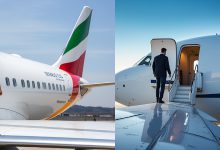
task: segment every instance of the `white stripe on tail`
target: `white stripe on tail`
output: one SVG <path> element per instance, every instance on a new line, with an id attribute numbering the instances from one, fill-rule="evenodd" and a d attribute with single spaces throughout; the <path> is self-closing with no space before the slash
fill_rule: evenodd
<path id="1" fill-rule="evenodd" d="M 87 6 L 85 6 L 82 11 L 78 19 L 70 37 L 65 48 L 63 53 L 59 58 L 55 64 L 53 66 L 61 69 L 68 72 L 78 76 L 82 77 L 84 62 L 87 45 L 88 36 L 90 24 L 92 9 Z"/>

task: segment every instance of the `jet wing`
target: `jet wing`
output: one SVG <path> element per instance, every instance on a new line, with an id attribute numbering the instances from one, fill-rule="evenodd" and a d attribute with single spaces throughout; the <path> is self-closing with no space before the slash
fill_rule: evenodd
<path id="1" fill-rule="evenodd" d="M 61 147 L 84 148 L 99 148 L 114 149 L 115 145 L 115 130 L 114 121 L 59 121 L 49 120 L 51 121 L 43 120 L 23 120 L 9 121 L 5 120 L 0 122 L 0 145 L 5 145 L 28 146 L 42 146 Z"/>
<path id="2" fill-rule="evenodd" d="M 113 82 L 104 82 L 102 83 L 92 83 L 80 84 L 80 87 L 83 88 L 92 88 L 97 87 L 108 86 L 116 84 Z"/>
<path id="3" fill-rule="evenodd" d="M 145 149 L 168 150 L 173 149 L 177 150 L 194 149 L 205 150 L 210 149 L 214 150 L 216 149 L 220 150 L 219 137 L 215 133 L 219 133 L 220 128 L 216 126 L 215 130 L 210 127 L 211 121 L 216 121 L 215 119 L 194 107 L 188 104 L 173 103 L 163 104 L 157 104 L 153 103 L 151 104 L 142 105 L 136 106 L 128 107 L 116 110 L 116 149 Z"/>

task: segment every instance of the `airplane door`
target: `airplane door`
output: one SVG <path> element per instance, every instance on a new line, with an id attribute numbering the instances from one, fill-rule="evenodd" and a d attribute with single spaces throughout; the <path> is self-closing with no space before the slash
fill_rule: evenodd
<path id="1" fill-rule="evenodd" d="M 165 39 L 159 38 L 161 39 L 152 39 L 151 42 L 151 49 L 152 61 L 151 63 L 153 64 L 154 57 L 160 54 L 161 52 L 161 48 L 165 48 L 167 49 L 166 56 L 168 57 L 169 61 L 170 68 L 171 72 L 172 75 L 175 70 L 177 61 L 177 54 L 176 41 L 173 39 L 167 38 L 163 38 Z M 153 77 L 153 72 L 152 75 Z M 154 79 L 155 81 L 155 78 Z"/>

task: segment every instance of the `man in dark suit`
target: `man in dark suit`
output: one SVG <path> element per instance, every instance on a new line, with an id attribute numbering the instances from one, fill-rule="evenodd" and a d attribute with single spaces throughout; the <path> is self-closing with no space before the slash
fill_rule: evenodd
<path id="1" fill-rule="evenodd" d="M 166 55 L 166 50 L 167 52 L 166 48 L 162 48 L 161 50 L 161 54 L 155 57 L 153 63 L 152 67 L 154 75 L 156 78 L 157 83 L 156 86 L 156 93 L 157 103 L 164 103 L 164 101 L 162 101 L 164 93 L 165 86 L 166 82 L 167 73 L 168 71 L 169 77 L 171 77 L 171 73 L 169 63 L 168 57 L 164 55 Z M 160 93 L 159 91 L 160 89 Z"/>

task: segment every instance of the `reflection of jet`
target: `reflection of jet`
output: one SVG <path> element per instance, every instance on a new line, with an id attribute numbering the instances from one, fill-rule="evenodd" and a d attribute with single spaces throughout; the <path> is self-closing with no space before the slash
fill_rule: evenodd
<path id="1" fill-rule="evenodd" d="M 220 148 L 219 138 L 220 136 L 220 128 L 210 123 L 217 120 L 201 111 L 189 105 L 185 104 L 170 102 L 172 103 L 166 104 L 156 104 L 156 103 L 134 106 L 127 107 L 120 109 L 116 110 L 116 140 L 116 149 L 140 149 L 147 150 L 145 149 L 167 150 L 171 149 L 180 150 L 189 150 L 193 149 L 206 150 L 206 149 L 219 150 Z"/>
<path id="2" fill-rule="evenodd" d="M 61 56 L 53 66 L 51 66 L 23 58 L 15 54 L 10 54 L 0 53 L 0 66 L 1 70 L 0 81 L 0 119 L 14 120 L 17 119 L 51 119 L 63 112 L 73 105 L 79 98 L 88 92 L 88 90 L 94 87 L 101 86 L 112 85 L 112 83 L 101 83 L 89 84 L 86 80 L 82 78 L 83 69 L 86 50 L 92 10 L 86 6 L 83 9 L 77 21 L 74 29 Z M 114 148 L 114 122 L 98 122 L 94 123 L 86 122 L 58 122 L 36 121 L 0 121 L 0 145 L 15 144 L 27 145 L 31 144 L 42 145 L 67 146 L 82 147 L 99 147 Z"/>
<path id="3" fill-rule="evenodd" d="M 171 79 L 167 78 L 166 89 L 164 95 L 164 101 L 171 101 L 183 103 L 195 104 L 196 107 L 206 112 L 219 120 L 220 120 L 220 111 L 219 107 L 220 103 L 220 75 L 220 70 L 218 65 L 216 61 L 219 60 L 220 35 L 214 35 L 210 36 L 194 38 L 182 41 L 176 43 L 175 40 L 166 38 L 156 39 L 151 40 L 151 53 L 145 57 L 140 60 L 137 64 L 130 68 L 124 70 L 116 74 L 116 100 L 120 103 L 128 106 L 144 104 L 156 102 L 155 93 L 155 86 L 156 80 L 154 76 L 153 77 L 152 66 L 153 58 L 160 53 L 161 48 L 163 47 L 167 48 L 167 55 L 169 59 L 170 66 L 172 74 L 173 74 Z"/>

